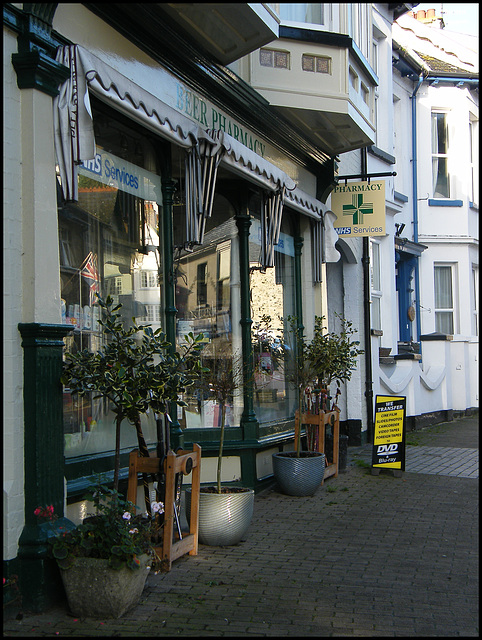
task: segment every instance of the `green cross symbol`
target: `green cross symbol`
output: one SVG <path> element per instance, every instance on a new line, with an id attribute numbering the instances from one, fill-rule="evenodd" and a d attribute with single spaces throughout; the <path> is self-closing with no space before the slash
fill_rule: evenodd
<path id="1" fill-rule="evenodd" d="M 352 194 L 352 204 L 343 205 L 343 215 L 353 215 L 353 225 L 363 224 L 363 216 L 369 214 L 373 214 L 373 203 L 363 203 L 363 194 Z"/>

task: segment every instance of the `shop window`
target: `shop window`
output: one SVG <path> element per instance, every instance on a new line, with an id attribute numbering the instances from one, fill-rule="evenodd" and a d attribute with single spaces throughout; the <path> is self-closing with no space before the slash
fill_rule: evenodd
<path id="1" fill-rule="evenodd" d="M 261 248 L 261 220 L 254 216 L 250 232 L 250 275 L 252 339 L 254 362 L 254 410 L 260 423 L 292 418 L 296 409 L 297 395 L 289 381 L 290 362 L 281 359 L 279 347 L 281 338 L 289 342 L 290 324 L 287 317 L 295 315 L 294 298 L 294 237 L 290 230 L 289 213 L 284 210 L 279 242 L 274 247 L 274 267 L 262 269 L 260 260 Z"/>
<path id="2" fill-rule="evenodd" d="M 101 313 L 94 294 L 110 295 L 123 306 L 120 310 L 126 326 L 131 324 L 132 317 L 149 319 L 154 329 L 161 326 L 161 291 L 157 277 L 159 269 L 159 219 L 162 202 L 160 177 L 153 170 L 155 163 L 154 143 L 150 135 L 92 99 L 96 146 L 96 158 L 78 167 L 78 203 L 59 203 L 59 238 L 61 261 L 60 269 L 63 323 L 73 324 L 74 329 L 66 339 L 66 349 L 71 352 L 87 349 L 94 352 L 102 348 L 103 337 L 98 322 Z M 114 416 L 108 402 L 91 396 L 75 399 L 65 388 L 64 404 L 65 457 L 112 452 L 115 444 Z M 137 447 L 136 430 L 128 423 L 122 425 L 121 448 Z M 142 426 L 147 443 L 156 441 L 154 417 L 144 417 Z"/>
<path id="3" fill-rule="evenodd" d="M 203 334 L 205 345 L 202 354 L 202 364 L 212 370 L 216 361 L 228 359 L 237 378 L 237 389 L 227 404 L 226 427 L 239 426 L 243 407 L 243 388 L 240 314 L 239 261 L 237 229 L 233 208 L 227 199 L 218 194 L 214 200 L 212 215 L 207 221 L 202 245 L 187 249 L 182 245 L 182 229 L 174 227 L 177 234 L 178 250 L 175 265 L 175 303 L 177 311 L 177 345 L 183 345 L 185 335 L 191 332 L 195 335 Z M 199 384 L 186 390 L 183 399 L 188 405 L 182 410 L 181 428 L 197 428 L 210 429 L 221 426 L 221 414 L 220 407 L 207 384 L 201 380 Z"/>

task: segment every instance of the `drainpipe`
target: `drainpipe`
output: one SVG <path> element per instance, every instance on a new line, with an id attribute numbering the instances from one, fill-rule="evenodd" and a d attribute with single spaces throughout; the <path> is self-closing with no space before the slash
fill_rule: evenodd
<path id="1" fill-rule="evenodd" d="M 421 73 L 411 97 L 412 102 L 411 107 L 412 129 L 412 185 L 413 215 L 413 238 L 414 242 L 418 242 L 418 195 L 417 172 L 417 138 L 416 115 L 416 96 L 418 91 L 424 80 L 424 74 Z M 420 345 L 421 326 L 420 325 L 420 294 L 419 271 L 419 262 L 420 258 L 418 257 L 415 262 L 415 289 L 416 303 L 415 307 L 416 313 L 417 341 Z"/>
<path id="2" fill-rule="evenodd" d="M 369 237 L 363 237 L 363 253 L 362 257 L 363 273 L 364 319 L 365 359 L 365 392 L 367 411 L 367 442 L 371 443 L 373 439 L 373 395 L 371 333 L 370 294 L 371 283 L 370 276 L 369 245 Z M 361 169 L 362 179 L 366 179 L 367 171 L 367 148 L 361 148 Z"/>

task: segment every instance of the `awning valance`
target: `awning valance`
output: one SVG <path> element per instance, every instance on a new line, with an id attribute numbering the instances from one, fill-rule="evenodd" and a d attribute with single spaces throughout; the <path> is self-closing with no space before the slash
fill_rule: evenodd
<path id="1" fill-rule="evenodd" d="M 206 132 L 211 138 L 219 143 L 224 148 L 225 152 L 222 159 L 222 164 L 251 181 L 270 190 L 275 191 L 282 187 L 288 190 L 292 190 L 296 188 L 296 183 L 282 170 L 250 149 L 230 135 L 221 130 L 208 129 Z"/>
<path id="2" fill-rule="evenodd" d="M 182 147 L 191 148 L 196 142 L 199 128 L 197 124 L 184 116 L 148 92 L 94 55 L 79 45 L 70 45 L 58 48 L 56 59 L 70 69 L 72 75 L 60 88 L 59 94 L 54 101 L 55 143 L 65 200 L 77 200 L 77 178 L 76 165 L 95 156 L 95 145 L 92 115 L 88 90 L 125 112 L 145 126 Z"/>
<path id="3" fill-rule="evenodd" d="M 72 75 L 61 87 L 54 104 L 55 144 L 65 200 L 77 200 L 77 167 L 81 163 L 95 157 L 94 129 L 89 95 L 90 91 L 150 129 L 186 150 L 186 213 L 187 243 L 202 244 L 206 220 L 211 214 L 218 168 L 220 164 L 265 190 L 263 266 L 271 266 L 273 262 L 273 246 L 278 240 L 284 203 L 317 221 L 323 218 L 324 205 L 298 188 L 294 180 L 279 168 L 222 130 L 201 130 L 197 123 L 186 117 L 81 46 L 71 45 L 58 48 L 57 60 L 70 69 Z"/>

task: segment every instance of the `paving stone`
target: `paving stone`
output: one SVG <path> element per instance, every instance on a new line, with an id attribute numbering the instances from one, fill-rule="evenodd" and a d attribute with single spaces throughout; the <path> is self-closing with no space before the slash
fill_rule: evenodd
<path id="1" fill-rule="evenodd" d="M 81 637 L 98 636 L 171 637 L 180 635 L 198 637 L 270 636 L 317 637 L 479 637 L 478 416 L 428 428 L 412 436 L 421 444 L 406 447 L 406 470 L 400 479 L 385 471 L 372 477 L 369 468 L 356 465 L 356 459 L 371 462 L 371 446 L 349 448 L 347 470 L 337 478 L 330 478 L 311 498 L 293 498 L 271 490 L 256 496 L 253 520 L 245 540 L 235 547 L 209 547 L 200 545 L 198 556 L 185 556 L 177 560 L 168 574 L 150 575 L 140 604 L 119 621 L 76 620 L 60 606 L 37 616 L 21 610 L 22 620 L 15 619 L 18 608 L 4 619 L 4 636 L 32 637 L 62 635 Z"/>

